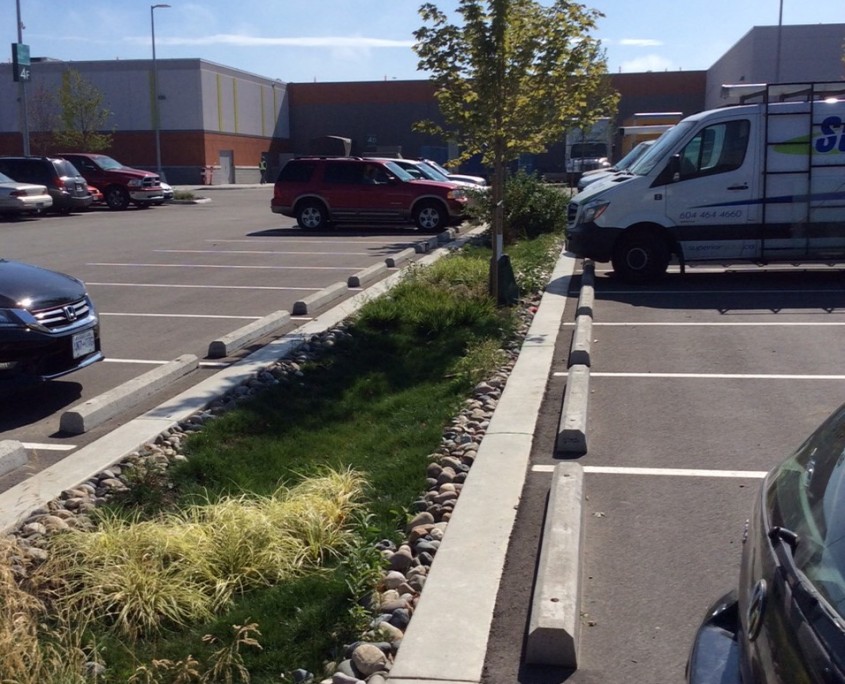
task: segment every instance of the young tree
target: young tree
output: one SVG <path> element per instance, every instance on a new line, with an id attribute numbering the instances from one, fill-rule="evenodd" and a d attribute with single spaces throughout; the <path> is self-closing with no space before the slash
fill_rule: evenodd
<path id="1" fill-rule="evenodd" d="M 58 96 L 60 112 L 59 117 L 59 127 L 54 133 L 55 142 L 60 146 L 72 150 L 83 150 L 87 152 L 101 152 L 109 149 L 112 143 L 112 133 L 102 133 L 111 115 L 110 111 L 103 106 L 103 94 L 92 84 L 83 78 L 78 71 L 70 69 L 62 75 L 62 82 Z"/>
<path id="2" fill-rule="evenodd" d="M 417 128 L 458 141 L 464 157 L 482 153 L 484 162 L 493 167 L 493 260 L 491 264 L 491 294 L 498 300 L 498 267 L 503 245 L 503 190 L 506 164 L 524 153 L 539 153 L 563 137 L 572 124 L 584 126 L 614 112 L 619 95 L 607 87 L 606 60 L 599 42 L 590 36 L 601 13 L 574 2 L 555 0 L 546 7 L 535 0 L 459 0 L 457 12 L 464 19 L 461 25 L 451 24 L 434 3 L 423 3 L 419 12 L 426 25 L 415 32 L 415 47 L 420 69 L 431 73 L 444 125 L 421 121 Z"/>
<path id="3" fill-rule="evenodd" d="M 28 96 L 28 107 L 31 132 L 31 146 L 34 154 L 45 155 L 49 153 L 52 147 L 54 131 L 59 126 L 59 110 L 55 93 L 39 84 Z"/>

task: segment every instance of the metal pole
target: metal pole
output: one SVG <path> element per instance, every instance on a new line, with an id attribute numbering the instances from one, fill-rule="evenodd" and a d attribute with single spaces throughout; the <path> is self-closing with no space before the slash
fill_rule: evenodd
<path id="1" fill-rule="evenodd" d="M 30 156 L 30 146 L 28 122 L 28 113 L 27 106 L 26 85 L 26 81 L 19 81 L 19 94 L 21 123 L 23 151 L 24 156 Z M 23 40 L 22 32 L 23 28 L 23 24 L 21 19 L 20 0 L 16 0 L 17 36 L 18 44 L 22 44 Z"/>
<path id="2" fill-rule="evenodd" d="M 776 50 L 775 67 L 775 84 L 780 82 L 781 52 L 782 28 L 783 0 L 780 0 L 779 5 L 779 13 Z"/>
<path id="3" fill-rule="evenodd" d="M 153 74 L 153 119 L 155 140 L 156 156 L 156 169 L 161 180 L 165 180 L 162 168 L 161 159 L 160 129 L 159 116 L 159 99 L 157 69 L 156 53 L 154 11 L 157 8 L 170 8 L 169 4 L 155 4 L 150 6 L 151 23 L 152 60 Z"/>

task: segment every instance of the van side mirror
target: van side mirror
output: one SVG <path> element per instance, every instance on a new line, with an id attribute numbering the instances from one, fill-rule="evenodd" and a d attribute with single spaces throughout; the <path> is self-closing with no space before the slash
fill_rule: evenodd
<path id="1" fill-rule="evenodd" d="M 664 169 L 656 180 L 655 184 L 663 185 L 680 181 L 680 154 L 674 154 L 669 159 Z"/>

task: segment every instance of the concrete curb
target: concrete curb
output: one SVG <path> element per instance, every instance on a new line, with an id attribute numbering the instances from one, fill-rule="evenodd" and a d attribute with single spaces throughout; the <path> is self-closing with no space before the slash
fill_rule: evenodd
<path id="1" fill-rule="evenodd" d="M 28 456 L 26 450 L 21 442 L 13 440 L 2 440 L 0 443 L 0 476 L 25 465 L 28 461 Z"/>
<path id="2" fill-rule="evenodd" d="M 564 253 L 558 261 L 497 407 L 455 507 L 414 614 L 403 639 L 389 677 L 390 684 L 445 684 L 449 682 L 476 683 L 481 681 L 490 628 L 510 537 L 528 469 L 535 428 L 552 364 L 556 340 L 563 315 L 576 258 Z M 450 625 L 444 630 L 444 618 Z"/>
<path id="3" fill-rule="evenodd" d="M 221 358 L 229 356 L 234 351 L 240 349 L 261 338 L 278 330 L 290 322 L 290 312 L 279 310 L 230 333 L 217 340 L 212 341 L 208 348 L 208 358 Z"/>
<path id="4" fill-rule="evenodd" d="M 294 303 L 292 315 L 305 315 L 309 314 L 315 309 L 320 308 L 344 296 L 348 293 L 348 285 L 344 282 L 338 282 L 327 287 Z"/>
<path id="5" fill-rule="evenodd" d="M 582 454 L 587 452 L 587 416 L 589 397 L 589 382 L 591 359 L 592 316 L 594 296 L 594 262 L 585 260 L 583 268 L 576 320 L 576 325 L 572 340 L 568 362 L 569 375 L 566 384 L 555 452 L 565 454 Z"/>
<path id="6" fill-rule="evenodd" d="M 413 258 L 417 252 L 414 248 L 408 248 L 394 255 L 386 258 L 385 263 L 388 268 L 396 268 Z"/>
<path id="7" fill-rule="evenodd" d="M 530 664 L 577 668 L 581 621 L 580 608 L 580 586 L 581 582 L 580 561 L 584 538 L 583 511 L 584 495 L 583 468 L 577 463 L 565 462 L 556 465 L 547 504 L 541 549 L 526 642 L 526 662 Z"/>
<path id="8" fill-rule="evenodd" d="M 197 356 L 188 354 L 181 356 L 174 360 L 127 382 L 107 392 L 86 401 L 63 413 L 60 420 L 61 431 L 73 434 L 81 434 L 99 425 L 151 395 L 188 373 L 198 368 L 199 362 Z"/>
<path id="9" fill-rule="evenodd" d="M 366 286 L 381 279 L 388 272 L 388 267 L 386 263 L 379 263 L 366 268 L 349 277 L 346 284 L 350 288 L 358 288 Z"/>

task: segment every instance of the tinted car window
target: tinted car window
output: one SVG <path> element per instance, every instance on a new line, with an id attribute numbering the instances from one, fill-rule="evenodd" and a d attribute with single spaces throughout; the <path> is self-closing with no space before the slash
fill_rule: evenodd
<path id="1" fill-rule="evenodd" d="M 315 168 L 315 164 L 306 162 L 290 161 L 282 169 L 278 177 L 278 181 L 293 182 L 301 183 L 310 181 Z"/>
<path id="2" fill-rule="evenodd" d="M 74 165 L 67 161 L 61 159 L 53 160 L 53 165 L 60 177 L 75 177 L 80 175 L 79 172 Z"/>
<path id="3" fill-rule="evenodd" d="M 364 173 L 364 166 L 356 163 L 330 162 L 326 164 L 324 172 L 324 179 L 326 183 L 345 184 L 358 184 L 363 181 Z"/>

